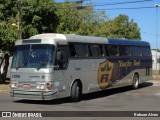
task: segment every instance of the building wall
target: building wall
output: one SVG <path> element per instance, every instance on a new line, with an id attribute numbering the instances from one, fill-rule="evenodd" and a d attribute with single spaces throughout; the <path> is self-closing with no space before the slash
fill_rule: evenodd
<path id="1" fill-rule="evenodd" d="M 156 70 L 156 66 L 157 66 L 157 70 L 160 70 L 160 52 L 157 52 L 157 64 L 156 61 L 156 51 L 155 50 L 151 50 L 152 56 L 152 62 L 153 60 L 152 65 L 152 69 L 155 70 Z"/>

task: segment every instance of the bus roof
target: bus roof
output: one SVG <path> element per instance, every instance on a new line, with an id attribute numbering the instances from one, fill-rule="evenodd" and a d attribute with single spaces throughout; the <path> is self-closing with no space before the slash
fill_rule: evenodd
<path id="1" fill-rule="evenodd" d="M 126 45 L 131 45 L 144 46 L 150 46 L 150 44 L 149 43 L 145 41 L 133 40 L 122 39 L 114 38 L 108 38 L 109 43 L 112 44 Z"/>
<path id="2" fill-rule="evenodd" d="M 42 34 L 36 35 L 31 37 L 30 39 L 52 39 L 56 42 L 61 43 L 68 44 L 68 42 L 72 42 L 85 43 L 99 43 L 104 44 L 108 43 L 108 39 L 106 38 L 99 37 L 85 36 L 78 35 L 72 34 L 60 34 L 52 33 L 48 33 L 46 34 Z"/>
<path id="3" fill-rule="evenodd" d="M 68 42 L 86 43 L 90 43 L 105 44 L 113 44 L 126 45 L 130 45 L 149 46 L 149 43 L 144 41 L 132 40 L 121 39 L 113 38 L 96 37 L 90 36 L 85 36 L 70 34 L 63 34 L 51 33 L 47 33 L 45 34 L 40 34 L 33 36 L 28 39 L 26 39 L 23 41 L 28 41 L 26 42 L 22 42 L 23 40 L 20 40 L 16 41 L 16 45 L 19 45 L 25 43 L 29 44 L 30 43 L 29 41 L 37 40 L 41 40 L 44 41 L 39 43 L 46 43 L 48 39 L 49 41 L 49 43 L 56 43 L 64 45 L 69 43 Z M 39 42 L 34 42 L 37 43 Z"/>

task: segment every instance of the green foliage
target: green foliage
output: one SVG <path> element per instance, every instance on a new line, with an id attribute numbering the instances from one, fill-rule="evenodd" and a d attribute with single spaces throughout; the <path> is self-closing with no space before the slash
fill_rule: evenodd
<path id="1" fill-rule="evenodd" d="M 62 3 L 57 4 L 57 9 L 56 13 L 60 20 L 60 24 L 58 25 L 57 32 L 60 33 L 78 34 L 83 35 L 91 35 L 95 36 L 96 35 L 95 30 L 99 30 L 99 29 L 102 25 L 108 18 L 105 14 L 105 12 L 103 11 L 98 12 L 93 11 L 93 8 L 90 4 L 86 4 L 85 6 L 82 6 L 82 4 L 78 4 L 73 2 L 73 3 L 66 2 L 62 4 Z"/>
<path id="2" fill-rule="evenodd" d="M 137 22 L 136 24 L 133 20 L 129 21 L 129 17 L 126 15 L 120 15 L 113 20 L 107 23 L 108 25 L 109 31 L 108 36 L 110 37 L 119 38 L 134 39 L 140 40 L 141 39 L 140 34 L 140 29 L 138 27 Z"/>
<path id="3" fill-rule="evenodd" d="M 108 18 L 105 11 L 94 11 L 94 7 L 90 4 L 86 4 L 70 2 L 60 3 L 55 3 L 54 0 L 22 0 L 22 38 L 24 39 L 28 38 L 33 35 L 37 34 L 46 33 L 51 33 L 58 32 L 56 33 L 75 34 L 86 35 L 90 36 L 109 37 L 119 38 L 134 39 L 141 40 L 140 34 L 140 30 L 137 24 L 133 20 L 129 20 L 129 17 L 126 15 L 120 15 L 112 20 Z M 13 26 L 12 23 L 17 24 L 18 18 L 17 11 L 18 13 L 17 6 L 17 0 L 0 0 L 0 48 L 4 51 L 12 51 L 15 41 L 18 37 L 18 33 L 17 26 Z"/>
<path id="4" fill-rule="evenodd" d="M 54 0 L 23 0 L 22 7 L 22 19 L 23 34 L 23 38 L 28 38 L 33 35 L 41 33 L 49 33 L 56 32 L 56 30 L 58 22 L 58 18 L 55 13 L 55 5 L 53 1 Z"/>
<path id="5" fill-rule="evenodd" d="M 56 7 L 57 9 L 57 11 L 56 12 L 59 19 L 60 19 L 60 23 L 57 28 L 57 32 L 60 33 L 78 34 L 83 35 L 95 36 L 120 38 L 133 39 L 139 40 L 141 39 L 140 34 L 140 30 L 138 27 L 137 22 L 136 24 L 133 20 L 129 21 L 129 17 L 126 15 L 120 15 L 113 20 L 109 20 L 109 19 L 104 11 L 97 11 L 95 12 L 93 7 L 89 4 L 85 5 L 82 10 L 77 8 L 82 7 L 82 4 L 77 4 L 73 2 L 73 3 L 66 2 L 62 4 L 58 3 Z"/>
<path id="6" fill-rule="evenodd" d="M 16 10 L 15 6 L 16 0 L 12 0 L 12 2 L 7 0 L 3 0 L 3 1 L 1 0 L 0 3 L 0 48 L 4 50 L 5 51 L 11 51 L 11 48 L 13 48 L 13 44 L 17 35 L 18 30 L 13 27 L 12 24 L 13 23 L 17 22 L 16 21 L 15 17 L 16 15 Z"/>
<path id="7" fill-rule="evenodd" d="M 47 32 L 53 33 L 51 32 L 56 32 L 56 30 L 58 22 L 58 18 L 55 13 L 55 4 L 53 0 L 21 0 L 22 2 L 22 38 L 24 39 L 28 38 L 33 35 L 43 33 L 49 33 Z M 17 11 L 18 13 L 17 6 L 17 0 L 1 0 L 0 3 L 0 48 L 4 51 L 11 51 L 13 47 L 15 41 L 18 37 L 18 33 L 17 26 L 12 26 L 13 22 L 15 24 L 17 24 L 18 18 Z"/>

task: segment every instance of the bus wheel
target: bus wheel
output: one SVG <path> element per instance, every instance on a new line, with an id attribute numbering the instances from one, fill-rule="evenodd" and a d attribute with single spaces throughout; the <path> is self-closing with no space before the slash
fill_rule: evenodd
<path id="1" fill-rule="evenodd" d="M 6 78 L 6 74 L 7 74 L 5 70 L 3 65 L 1 66 L 0 79 L 0 83 L 5 83 Z"/>
<path id="2" fill-rule="evenodd" d="M 71 96 L 69 97 L 71 97 L 71 101 L 74 102 L 78 102 L 80 100 L 81 90 L 80 85 L 78 81 L 74 82 L 74 84 L 72 86 L 71 92 Z"/>
<path id="3" fill-rule="evenodd" d="M 133 78 L 132 89 L 137 89 L 139 86 L 139 78 L 137 74 L 135 74 Z"/>

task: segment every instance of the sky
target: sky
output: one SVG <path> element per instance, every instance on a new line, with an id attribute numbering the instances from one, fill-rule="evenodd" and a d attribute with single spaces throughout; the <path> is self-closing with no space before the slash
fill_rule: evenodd
<path id="1" fill-rule="evenodd" d="M 138 25 L 138 26 L 140 29 L 142 41 L 146 41 L 150 43 L 152 49 L 158 48 L 159 50 L 160 48 L 160 7 L 156 7 L 154 6 L 157 4 L 160 6 L 160 0 L 84 0 L 84 3 L 90 2 L 94 5 L 99 5 L 101 4 L 103 6 L 94 6 L 94 7 L 95 10 L 100 9 L 105 9 L 106 13 L 106 14 L 110 19 L 114 19 L 116 17 L 120 14 L 124 14 L 128 16 L 129 16 L 130 21 L 132 18 Z M 115 8 L 141 8 L 139 9 L 123 9 L 115 10 Z M 66 0 L 54 0 L 57 2 L 63 2 Z M 154 7 L 152 8 L 142 8 L 144 7 Z M 124 3 L 125 1 L 125 4 L 121 4 Z M 70 0 L 73 1 L 75 0 Z M 140 1 L 142 2 L 139 2 Z"/>

